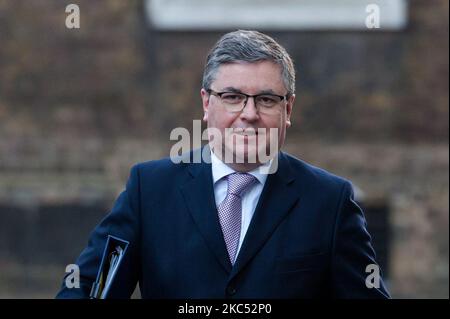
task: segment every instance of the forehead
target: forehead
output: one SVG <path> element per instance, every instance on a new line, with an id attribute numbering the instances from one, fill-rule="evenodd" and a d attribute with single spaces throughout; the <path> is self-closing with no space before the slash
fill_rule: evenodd
<path id="1" fill-rule="evenodd" d="M 222 89 L 226 87 L 232 87 L 250 93 L 254 93 L 250 91 L 271 90 L 282 93 L 285 89 L 281 73 L 282 71 L 281 66 L 271 61 L 262 61 L 254 63 L 239 62 L 224 64 L 219 67 L 214 78 L 213 84 L 219 89 Z"/>

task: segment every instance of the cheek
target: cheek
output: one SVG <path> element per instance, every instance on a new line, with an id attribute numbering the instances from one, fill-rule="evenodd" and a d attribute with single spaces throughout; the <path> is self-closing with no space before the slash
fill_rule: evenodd
<path id="1" fill-rule="evenodd" d="M 286 119 L 285 115 L 280 113 L 275 116 L 268 117 L 266 118 L 262 118 L 262 127 L 263 127 L 269 130 L 270 128 L 274 128 L 278 129 L 278 134 L 285 130 L 286 124 Z"/>
<path id="2" fill-rule="evenodd" d="M 217 128 L 221 130 L 226 129 L 224 128 L 232 127 L 232 125 L 236 117 L 226 112 L 224 112 L 218 109 L 216 109 L 209 112 L 208 113 L 208 126 Z"/>
<path id="3" fill-rule="evenodd" d="M 282 113 L 278 118 L 274 119 L 273 118 L 270 122 L 266 122 L 267 126 L 265 127 L 269 129 L 272 128 L 276 128 L 277 130 L 276 134 L 271 138 L 278 138 L 278 141 L 279 145 L 283 144 L 285 138 L 286 130 L 286 118 Z M 270 138 L 268 135 L 268 139 Z"/>
<path id="4" fill-rule="evenodd" d="M 210 127 L 217 127 L 217 122 L 218 116 L 216 111 L 211 109 L 208 112 L 208 120 L 207 120 L 209 128 Z"/>

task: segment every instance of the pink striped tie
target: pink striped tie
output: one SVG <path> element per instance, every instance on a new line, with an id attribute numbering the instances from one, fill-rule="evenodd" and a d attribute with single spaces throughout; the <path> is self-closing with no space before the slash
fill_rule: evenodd
<path id="1" fill-rule="evenodd" d="M 224 200 L 218 205 L 218 211 L 221 227 L 231 263 L 234 264 L 239 241 L 240 238 L 242 213 L 242 201 L 241 197 L 245 191 L 246 191 L 258 180 L 253 176 L 246 173 L 234 173 L 227 176 L 228 184 L 227 194 Z"/>

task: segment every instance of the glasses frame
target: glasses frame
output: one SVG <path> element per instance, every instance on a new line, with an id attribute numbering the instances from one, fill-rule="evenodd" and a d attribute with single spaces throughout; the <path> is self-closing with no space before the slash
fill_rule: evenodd
<path id="1" fill-rule="evenodd" d="M 250 97 L 254 99 L 255 106 L 258 110 L 259 112 L 259 108 L 256 102 L 256 98 L 260 96 L 271 96 L 280 98 L 282 100 L 273 106 L 279 105 L 282 101 L 287 101 L 287 100 L 290 95 L 289 93 L 285 95 L 284 96 L 271 93 L 265 93 L 253 95 L 251 95 L 238 91 L 226 91 L 218 92 L 214 90 L 210 89 L 207 89 L 208 94 L 213 95 L 219 97 L 221 102 L 223 103 L 222 99 L 222 95 L 228 93 L 233 93 L 245 96 L 246 98 L 240 110 L 232 111 L 234 113 L 242 112 L 242 111 L 245 107 Z"/>

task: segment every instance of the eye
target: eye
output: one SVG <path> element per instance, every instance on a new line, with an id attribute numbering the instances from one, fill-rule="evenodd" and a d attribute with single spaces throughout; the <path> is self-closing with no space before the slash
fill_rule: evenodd
<path id="1" fill-rule="evenodd" d="M 271 106 L 276 104 L 280 101 L 279 97 L 270 95 L 262 95 L 258 97 L 258 102 L 265 106 Z"/>
<path id="2" fill-rule="evenodd" d="M 221 98 L 224 102 L 234 104 L 242 102 L 245 98 L 245 96 L 240 94 L 234 93 L 225 93 L 221 95 Z"/>

